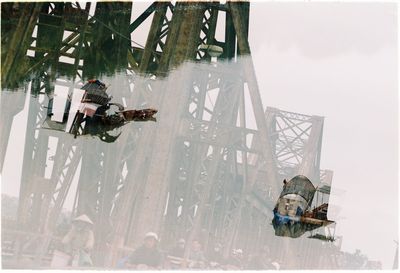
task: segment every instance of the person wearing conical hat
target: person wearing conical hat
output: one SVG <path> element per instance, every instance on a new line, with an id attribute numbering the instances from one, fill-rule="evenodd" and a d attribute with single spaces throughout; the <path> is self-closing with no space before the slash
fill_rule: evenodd
<path id="1" fill-rule="evenodd" d="M 94 234 L 92 230 L 93 223 L 87 215 L 83 214 L 73 219 L 72 223 L 72 227 L 62 240 L 62 244 L 64 245 L 64 251 L 72 256 L 70 263 L 71 265 L 86 266 L 92 266 L 92 261 L 90 255 L 91 250 L 93 249 L 94 243 Z"/>

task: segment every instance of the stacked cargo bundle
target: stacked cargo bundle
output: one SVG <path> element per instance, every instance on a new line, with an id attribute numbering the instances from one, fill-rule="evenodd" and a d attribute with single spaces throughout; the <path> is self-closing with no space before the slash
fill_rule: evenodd
<path id="1" fill-rule="evenodd" d="M 81 89 L 85 90 L 86 91 L 84 96 L 82 100 L 82 102 L 89 102 L 99 104 L 103 106 L 107 104 L 111 99 L 106 92 L 107 88 L 105 84 L 98 80 L 89 80 Z"/>

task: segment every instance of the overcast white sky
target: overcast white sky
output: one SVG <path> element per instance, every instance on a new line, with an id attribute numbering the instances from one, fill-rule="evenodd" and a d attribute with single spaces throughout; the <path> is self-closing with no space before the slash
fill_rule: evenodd
<path id="1" fill-rule="evenodd" d="M 385 268 L 391 268 L 393 262 L 395 247 L 393 240 L 398 240 L 398 129 L 397 42 L 397 8 L 394 4 L 352 3 L 269 3 L 252 3 L 251 7 L 249 40 L 252 50 L 252 54 L 264 106 L 271 106 L 290 111 L 325 117 L 321 168 L 334 170 L 331 205 L 341 207 L 341 215 L 344 219 L 337 219 L 337 233 L 344 236 L 342 250 L 353 251 L 358 248 L 372 259 L 382 260 Z M 17 193 L 18 189 L 9 187 L 7 182 L 19 181 L 18 167 L 9 161 L 4 166 L 3 175 L 2 192 Z M 14 154 L 22 154 L 23 133 L 14 126 L 8 150 L 12 150 Z M 347 191 L 343 196 L 335 196 L 335 188 Z M 21 113 L 14 121 L 26 122 L 26 116 Z M 145 38 L 138 36 L 137 41 L 144 44 Z M 147 5 L 140 2 L 141 10 Z"/>
<path id="2" fill-rule="evenodd" d="M 393 262 L 395 247 L 393 240 L 398 240 L 398 119 L 397 8 L 394 3 L 253 3 L 251 8 L 249 40 L 264 106 L 272 106 L 285 110 L 307 114 L 325 116 L 321 168 L 334 170 L 331 205 L 340 206 L 343 220 L 338 220 L 337 232 L 344 236 L 343 249 L 350 251 L 359 248 L 373 259 L 381 259 L 386 268 L 391 268 Z M 336 187 L 347 191 L 341 198 L 334 195 Z"/>

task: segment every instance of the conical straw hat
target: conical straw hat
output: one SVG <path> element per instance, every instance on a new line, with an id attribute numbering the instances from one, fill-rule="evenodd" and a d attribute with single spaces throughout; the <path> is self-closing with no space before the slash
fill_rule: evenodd
<path id="1" fill-rule="evenodd" d="M 93 225 L 93 223 L 90 219 L 86 214 L 83 214 L 73 220 L 74 221 L 80 221 L 88 223 Z"/>

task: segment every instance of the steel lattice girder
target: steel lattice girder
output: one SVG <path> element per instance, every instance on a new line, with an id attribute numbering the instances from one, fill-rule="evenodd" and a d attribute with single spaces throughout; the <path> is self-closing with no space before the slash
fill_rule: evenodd
<path id="1" fill-rule="evenodd" d="M 24 153 L 23 170 L 21 179 L 20 198 L 18 210 L 18 219 L 21 229 L 30 231 L 39 232 L 47 235 L 51 234 L 54 228 L 61 211 L 65 198 L 69 190 L 72 179 L 77 169 L 80 159 L 80 154 L 81 150 L 76 143 L 71 140 L 58 141 L 56 145 L 56 151 L 57 157 L 49 158 L 48 147 L 50 138 L 56 138 L 60 136 L 50 131 L 40 130 L 40 126 L 44 119 L 45 115 L 40 102 L 36 98 L 31 98 L 29 110 L 27 134 Z M 50 237 L 39 242 L 36 262 L 40 263 L 41 257 L 47 252 L 47 248 L 50 243 Z M 49 177 L 45 179 L 46 163 L 50 160 L 54 161 Z M 32 81 L 32 88 L 40 88 L 40 83 L 36 84 Z M 21 241 L 21 247 L 25 248 Z"/>
<path id="2" fill-rule="evenodd" d="M 246 4 L 229 3 L 222 8 L 226 13 L 226 41 L 222 43 L 214 39 L 217 13 L 221 6 L 196 4 L 194 9 L 186 11 L 183 2 L 176 5 L 158 3 L 164 8 L 153 10 L 155 3 L 145 11 L 146 15 L 156 10 L 151 30 L 154 35 L 149 35 L 145 50 L 138 54 L 136 49 L 128 50 L 128 58 L 135 85 L 134 93 L 125 95 L 132 100 L 129 105 L 138 105 L 142 102 L 154 102 L 161 106 L 160 113 L 168 122 L 161 124 L 156 133 L 168 138 L 157 136 L 154 129 L 144 126 L 139 133 L 132 131 L 124 137 L 125 147 L 116 151 L 105 150 L 96 163 L 109 164 L 111 157 L 123 158 L 114 172 L 99 175 L 93 183 L 100 189 L 96 194 L 92 194 L 86 205 L 93 208 L 100 222 L 106 223 L 108 216 L 115 220 L 115 236 L 112 244 L 115 255 L 117 249 L 125 244 L 139 244 L 142 235 L 151 227 L 158 229 L 166 224 L 162 234 L 172 233 L 171 241 L 179 231 L 173 229 L 183 229 L 192 239 L 204 228 L 220 239 L 228 237 L 232 246 L 237 240 L 245 240 L 234 233 L 247 222 L 242 218 L 244 206 L 252 211 L 254 223 L 250 227 L 255 231 L 255 236 L 244 241 L 251 245 L 250 241 L 257 242 L 261 235 L 259 231 L 265 221 L 265 204 L 257 203 L 250 193 L 255 179 L 260 177 L 270 185 L 278 182 L 272 145 L 267 138 L 269 119 L 265 119 L 252 63 L 249 57 L 241 64 L 240 77 L 228 70 L 218 74 L 219 69 L 206 67 L 202 85 L 195 81 L 181 82 L 182 74 L 174 74 L 163 83 L 150 78 L 143 79 L 137 76 L 138 66 L 143 71 L 165 76 L 165 72 L 189 59 L 201 58 L 207 60 L 208 56 L 199 54 L 198 44 L 213 41 L 227 49 L 223 57 L 234 57 L 235 35 L 238 35 L 238 51 L 243 55 L 250 54 L 247 38 L 248 26 L 248 9 L 246 15 Z M 242 117 L 245 112 L 242 95 L 232 95 L 232 90 L 238 94 L 242 93 L 244 81 L 248 85 L 258 130 L 247 129 L 243 123 L 238 127 L 235 121 L 239 111 Z M 64 54 L 74 46 L 81 49 L 86 40 L 84 35 L 73 33 L 63 40 L 60 55 Z M 167 159 L 182 156 L 187 157 L 194 155 L 199 159 L 191 166 L 172 166 Z M 220 90 L 216 100 L 218 104 L 211 110 L 204 104 L 208 90 L 205 84 Z M 258 158 L 267 165 L 246 163 L 248 153 L 258 154 Z M 231 189 L 229 174 L 238 179 L 246 187 Z M 70 56 L 75 58 L 73 72 L 78 75 L 80 55 L 79 51 Z M 261 146 L 253 149 L 245 140 L 250 134 Z M 168 193 L 170 201 L 165 222 L 163 213 Z M 191 182 L 183 189 L 173 177 Z M 54 57 L 50 53 L 38 62 L 37 67 Z M 222 206 L 217 204 L 215 200 L 221 197 L 227 198 Z M 80 192 L 78 204 L 84 197 L 88 188 Z M 155 215 L 146 215 L 149 207 L 156 211 Z M 211 115 L 210 121 L 202 119 L 205 112 Z M 183 211 L 179 217 L 175 214 L 180 206 Z M 238 150 L 243 155 L 240 163 L 237 157 Z M 152 170 L 149 166 L 158 166 L 161 161 L 161 167 Z M 230 78 L 238 80 L 229 86 Z M 202 18 L 195 22 L 188 22 L 193 18 Z M 130 170 L 122 176 L 123 168 Z M 165 17 L 168 10 L 173 17 Z M 218 215 L 222 216 L 223 221 L 216 220 Z M 171 225 L 175 220 L 179 223 L 173 227 Z M 84 24 L 87 26 L 91 19 L 87 19 Z M 103 210 L 98 206 L 101 199 Z M 181 113 L 185 113 L 185 118 L 181 119 Z M 135 140 L 127 141 L 133 135 Z M 197 206 L 197 214 L 192 212 Z M 172 147 L 165 151 L 164 146 Z M 89 151 L 80 151 L 85 155 Z M 217 78 L 223 79 L 218 84 Z M 64 185 L 71 181 L 66 179 Z M 181 90 L 192 90 L 186 93 Z M 189 44 L 186 39 L 189 34 Z"/>
<path id="3" fill-rule="evenodd" d="M 323 117 L 303 115 L 280 110 L 275 108 L 267 107 L 265 115 L 270 118 L 269 132 L 270 136 L 270 140 L 274 149 L 277 165 L 277 167 L 280 171 L 281 178 L 290 178 L 297 174 L 302 174 L 308 176 L 315 183 L 319 183 L 321 145 L 323 128 Z"/>
<path id="4" fill-rule="evenodd" d="M 32 208 L 37 208 L 37 211 L 32 213 L 39 215 L 45 214 L 46 206 L 40 209 L 42 200 L 41 186 L 35 189 L 30 181 L 30 177 L 33 173 L 39 177 L 43 177 L 44 168 L 46 160 L 45 159 L 48 143 L 48 137 L 53 134 L 39 130 L 40 126 L 44 119 L 44 111 L 40 107 L 41 104 L 37 101 L 31 99 L 28 121 L 27 135 L 24 154 L 23 171 L 21 182 L 21 198 L 19 210 L 19 215 L 20 223 L 26 224 L 29 211 L 29 196 L 33 194 L 36 198 L 36 201 L 33 201 Z M 48 71 L 44 66 L 39 73 L 39 76 L 31 82 L 31 94 L 35 95 L 46 94 L 51 97 L 53 96 L 56 73 L 59 53 L 49 54 L 44 57 L 44 53 L 35 51 L 35 58 L 39 59 L 48 57 L 53 63 Z M 47 31 L 41 27 L 53 27 L 56 35 L 55 44 L 49 49 L 54 49 L 54 47 L 61 47 L 62 35 L 62 31 L 64 28 L 64 23 L 57 27 L 44 23 L 50 23 L 43 18 L 48 18 L 48 14 L 41 13 L 38 23 L 38 27 L 36 39 L 36 46 L 40 47 L 46 45 L 44 38 L 47 33 Z M 58 14 L 62 13 L 64 9 L 64 5 L 57 5 L 48 12 Z M 64 17 L 57 16 L 57 21 L 65 22 Z M 42 217 L 34 216 L 32 218 L 40 221 Z M 42 12 L 47 11 L 46 6 L 43 5 Z M 56 179 L 62 178 L 56 175 L 51 178 Z M 41 230 L 46 229 L 45 225 L 40 228 Z M 65 160 L 61 159 L 64 162 L 59 166 L 64 166 Z M 64 148 L 63 153 L 69 154 Z M 45 190 L 51 195 L 52 191 Z M 58 143 L 58 150 L 62 144 Z M 49 201 L 45 202 L 49 206 Z M 39 214 L 39 210 L 44 213 Z M 73 160 L 79 163 L 79 160 Z M 69 149 L 73 149 L 71 145 Z M 46 91 L 43 94 L 42 90 Z M 69 180 L 73 179 L 70 176 Z M 69 183 L 68 178 L 66 183 Z M 32 157 L 34 163 L 32 164 Z"/>
<path id="5" fill-rule="evenodd" d="M 177 24 L 176 22 L 179 20 L 177 19 L 173 19 L 172 22 L 173 25 L 175 21 L 175 29 Z M 176 16 L 176 12 L 177 12 L 175 8 L 174 14 L 174 18 L 178 18 L 180 17 Z M 181 58 L 179 54 L 182 54 L 180 53 L 179 52 L 180 52 L 178 49 L 178 55 L 177 57 L 180 57 L 177 59 Z M 146 225 L 146 228 L 149 228 L 150 225 Z M 142 221 L 138 220 L 137 219 L 138 223 Z M 175 85 L 174 88 L 177 88 Z M 177 31 L 173 32 L 173 33 L 177 33 L 175 32 Z M 197 11 L 196 9 L 193 10 Z M 182 12 L 182 10 L 179 11 Z M 161 160 L 160 160 L 161 162 L 163 161 Z M 168 40 L 167 43 L 168 45 Z M 137 165 L 136 163 L 135 166 Z M 184 16 L 183 14 L 182 16 Z M 171 37 L 170 35 L 169 37 Z M 182 52 L 184 52 L 183 50 Z M 140 236 L 139 234 L 138 236 Z M 157 200 L 158 202 L 158 199 Z M 136 231 L 137 233 L 137 230 Z M 139 233 L 140 235 L 140 232 Z"/>

